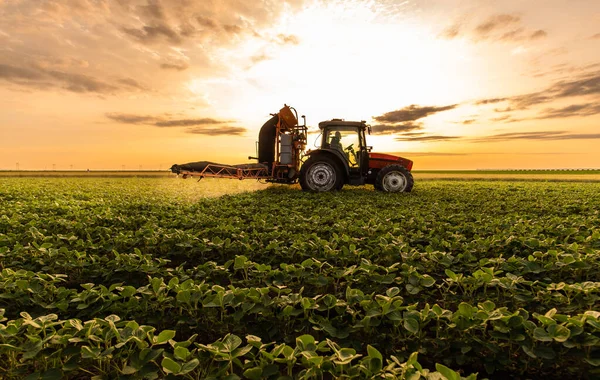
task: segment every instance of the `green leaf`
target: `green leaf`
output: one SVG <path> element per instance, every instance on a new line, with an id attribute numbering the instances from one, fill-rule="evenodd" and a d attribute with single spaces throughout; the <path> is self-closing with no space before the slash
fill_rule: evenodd
<path id="1" fill-rule="evenodd" d="M 183 365 L 181 371 L 178 373 L 182 375 L 185 374 L 186 374 L 194 370 L 199 364 L 200 363 L 198 359 L 195 358 L 187 362 Z"/>
<path id="2" fill-rule="evenodd" d="M 382 355 L 377 349 L 370 345 L 367 345 L 367 352 L 369 357 L 376 358 L 382 361 L 383 363 L 383 359 Z"/>
<path id="3" fill-rule="evenodd" d="M 161 363 L 163 370 L 167 373 L 179 374 L 180 373 L 182 369 L 181 365 L 176 362 L 168 357 L 164 357 Z"/>
<path id="4" fill-rule="evenodd" d="M 184 347 L 179 346 L 174 349 L 174 356 L 178 359 L 185 361 L 190 354 L 190 353 L 188 349 Z"/>
<path id="5" fill-rule="evenodd" d="M 406 318 L 404 321 L 404 327 L 410 332 L 414 334 L 417 334 L 419 331 L 419 321 L 413 318 Z"/>
<path id="6" fill-rule="evenodd" d="M 445 273 L 451 280 L 455 281 L 459 278 L 458 277 L 454 272 L 449 269 L 447 269 L 446 268 Z"/>
<path id="7" fill-rule="evenodd" d="M 175 336 L 176 332 L 173 330 L 163 330 L 159 335 L 154 337 L 153 343 L 156 344 L 163 344 L 167 342 Z"/>
<path id="8" fill-rule="evenodd" d="M 242 339 L 237 336 L 233 334 L 228 334 L 224 340 L 223 343 L 227 351 L 225 352 L 231 352 L 241 345 L 242 343 Z"/>
<path id="9" fill-rule="evenodd" d="M 534 339 L 538 340 L 539 341 L 552 341 L 553 337 L 548 334 L 544 328 L 539 327 L 534 330 L 533 335 Z"/>
<path id="10" fill-rule="evenodd" d="M 460 380 L 461 376 L 456 372 L 449 368 L 441 364 L 437 363 L 436 364 L 435 366 L 437 371 L 441 373 L 444 378 L 448 380 Z"/>
<path id="11" fill-rule="evenodd" d="M 252 367 L 254 368 L 250 368 L 243 372 L 243 375 L 247 378 L 251 380 L 260 380 L 262 376 L 262 369 L 259 367 Z"/>

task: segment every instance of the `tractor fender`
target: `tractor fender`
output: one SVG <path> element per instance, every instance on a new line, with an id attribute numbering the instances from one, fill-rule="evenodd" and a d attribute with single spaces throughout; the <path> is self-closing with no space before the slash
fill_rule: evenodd
<path id="1" fill-rule="evenodd" d="M 346 159 L 340 151 L 336 149 L 324 148 L 315 150 L 309 151 L 305 154 L 308 156 L 314 157 L 322 155 L 325 155 L 333 159 L 339 166 L 343 171 L 346 180 L 349 176 L 349 166 Z"/>

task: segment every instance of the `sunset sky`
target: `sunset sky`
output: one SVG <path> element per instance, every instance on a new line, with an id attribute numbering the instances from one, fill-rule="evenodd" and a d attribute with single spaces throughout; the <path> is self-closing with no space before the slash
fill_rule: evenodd
<path id="1" fill-rule="evenodd" d="M 600 168 L 600 1 L 596 0 L 255 0 L 0 0 L 0 169 L 52 169 L 89 169 L 167 169 L 171 164 L 202 160 L 241 164 L 255 153 L 255 142 L 261 125 L 286 102 L 306 116 L 309 127 L 327 119 L 366 120 L 374 127 L 369 143 L 376 151 L 400 154 L 415 161 L 414 169 L 559 168 Z"/>

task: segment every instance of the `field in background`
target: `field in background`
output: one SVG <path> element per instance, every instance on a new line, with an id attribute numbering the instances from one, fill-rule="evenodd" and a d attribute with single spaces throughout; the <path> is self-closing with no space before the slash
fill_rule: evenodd
<path id="1" fill-rule="evenodd" d="M 480 378 L 597 378 L 600 374 L 600 196 L 600 184 L 538 181 L 424 180 L 409 194 L 376 193 L 371 186 L 344 189 L 340 192 L 315 194 L 302 192 L 298 186 L 269 186 L 250 181 L 205 179 L 201 181 L 166 178 L 0 178 L 0 371 L 6 379 L 39 378 L 162 378 L 166 377 L 252 379 L 303 378 L 416 378 L 455 379 L 478 372 Z"/>
<path id="2" fill-rule="evenodd" d="M 412 172 L 416 181 L 422 180 L 441 179 L 475 180 L 476 179 L 503 180 L 518 180 L 561 181 L 593 182 L 600 181 L 600 170 L 454 170 L 416 170 Z M 169 171 L 55 171 L 0 171 L 0 177 L 76 177 L 99 178 L 128 178 L 133 177 L 144 178 L 177 177 Z"/>

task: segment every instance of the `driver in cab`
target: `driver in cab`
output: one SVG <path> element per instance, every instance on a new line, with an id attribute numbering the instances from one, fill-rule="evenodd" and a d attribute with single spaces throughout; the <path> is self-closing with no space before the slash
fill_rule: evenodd
<path id="1" fill-rule="evenodd" d="M 341 133 L 338 131 L 336 131 L 334 136 L 331 140 L 330 144 L 331 148 L 340 150 L 341 152 L 345 152 L 341 143 Z"/>

